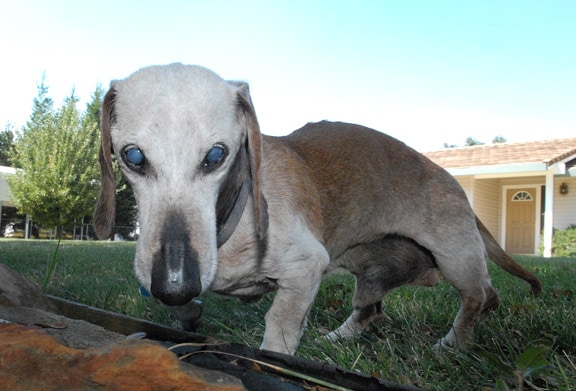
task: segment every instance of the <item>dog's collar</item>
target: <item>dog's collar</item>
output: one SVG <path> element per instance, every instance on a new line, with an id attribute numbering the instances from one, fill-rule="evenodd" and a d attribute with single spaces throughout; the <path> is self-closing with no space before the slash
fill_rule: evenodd
<path id="1" fill-rule="evenodd" d="M 235 230 L 240 220 L 246 205 L 250 192 L 252 186 L 250 178 L 247 178 L 243 183 L 235 198 L 233 207 L 230 213 L 224 221 L 218 224 L 217 229 L 217 248 L 220 248 L 223 244 L 227 242 Z"/>

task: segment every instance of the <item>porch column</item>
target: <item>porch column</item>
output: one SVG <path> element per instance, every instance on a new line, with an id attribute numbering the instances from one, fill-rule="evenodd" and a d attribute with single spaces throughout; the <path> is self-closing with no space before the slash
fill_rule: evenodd
<path id="1" fill-rule="evenodd" d="M 552 254 L 553 221 L 554 188 L 554 173 L 549 171 L 546 173 L 545 194 L 544 217 L 543 240 L 544 249 L 543 252 L 543 256 L 549 258 Z"/>

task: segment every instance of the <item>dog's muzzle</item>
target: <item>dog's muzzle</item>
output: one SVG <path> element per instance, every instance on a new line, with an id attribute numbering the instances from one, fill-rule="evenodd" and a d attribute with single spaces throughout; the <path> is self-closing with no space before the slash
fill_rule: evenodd
<path id="1" fill-rule="evenodd" d="M 161 232 L 160 249 L 153 257 L 153 263 L 151 279 L 151 294 L 168 306 L 180 306 L 186 304 L 202 292 L 198 255 L 190 246 L 191 241 L 189 232 L 181 213 L 172 212 L 166 220 Z"/>

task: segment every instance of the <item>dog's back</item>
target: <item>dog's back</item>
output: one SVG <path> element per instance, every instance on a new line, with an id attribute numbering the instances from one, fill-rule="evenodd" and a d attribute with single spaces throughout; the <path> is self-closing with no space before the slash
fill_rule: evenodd
<path id="1" fill-rule="evenodd" d="M 463 211 L 472 217 L 473 213 L 461 187 L 451 175 L 425 157 L 396 139 L 366 127 L 344 123 L 323 121 L 318 123 L 311 123 L 283 138 L 283 142 L 292 148 L 306 166 L 316 188 L 308 190 L 317 192 L 323 220 L 323 242 L 333 257 L 338 256 L 350 246 L 360 242 L 368 242 L 383 234 L 397 234 L 413 238 L 426 248 L 427 237 L 421 228 L 432 223 L 448 234 L 456 223 L 457 229 L 476 230 L 473 219 L 462 219 Z"/>

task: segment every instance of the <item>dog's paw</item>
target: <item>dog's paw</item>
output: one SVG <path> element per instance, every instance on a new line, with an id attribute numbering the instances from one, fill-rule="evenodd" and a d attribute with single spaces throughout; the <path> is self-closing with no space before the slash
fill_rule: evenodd
<path id="1" fill-rule="evenodd" d="M 433 354 L 437 356 L 437 357 L 441 356 L 444 351 L 451 348 L 451 346 L 446 337 L 444 337 L 440 339 L 433 345 L 432 350 Z"/>
<path id="2" fill-rule="evenodd" d="M 361 329 L 350 327 L 346 324 L 344 324 L 337 329 L 333 331 L 327 333 L 321 337 L 321 339 L 334 342 L 340 340 L 355 338 L 359 337 L 363 331 Z"/>
<path id="3" fill-rule="evenodd" d="M 437 356 L 441 356 L 444 352 L 449 351 L 466 351 L 472 348 L 474 345 L 473 341 L 470 337 L 459 340 L 455 338 L 451 331 L 448 335 L 438 340 L 436 344 L 432 348 L 433 353 Z"/>
<path id="4" fill-rule="evenodd" d="M 333 331 L 319 337 L 320 340 L 325 341 L 335 342 L 342 338 L 339 334 Z"/>

